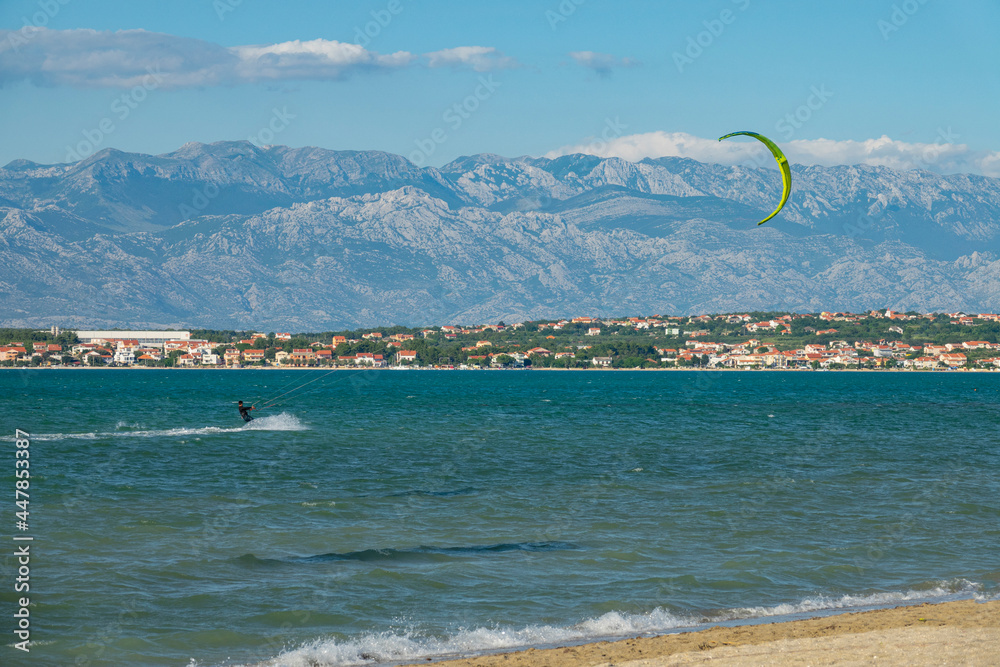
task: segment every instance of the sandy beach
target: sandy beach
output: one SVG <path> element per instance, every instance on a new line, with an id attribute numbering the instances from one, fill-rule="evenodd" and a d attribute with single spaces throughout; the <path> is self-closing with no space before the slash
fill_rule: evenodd
<path id="1" fill-rule="evenodd" d="M 1000 664 L 1000 601 L 978 603 L 970 600 L 936 604 L 924 604 L 785 622 L 734 627 L 715 627 L 700 631 L 548 649 L 538 649 L 439 662 L 450 667 L 574 667 L 578 666 L 659 667 L 678 665 L 991 665 Z"/>

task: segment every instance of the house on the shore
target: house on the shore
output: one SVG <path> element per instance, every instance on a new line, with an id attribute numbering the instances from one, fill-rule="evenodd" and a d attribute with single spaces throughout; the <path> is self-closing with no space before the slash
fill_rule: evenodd
<path id="1" fill-rule="evenodd" d="M 948 367 L 954 368 L 965 365 L 967 361 L 966 355 L 959 353 L 947 353 L 940 355 L 939 360 L 944 362 Z"/>
<path id="2" fill-rule="evenodd" d="M 355 364 L 359 366 L 364 365 L 374 367 L 383 367 L 387 366 L 387 363 L 381 354 L 365 353 L 362 352 L 357 354 L 355 358 Z"/>
<path id="3" fill-rule="evenodd" d="M 122 365 L 132 365 L 135 363 L 136 359 L 133 349 L 129 347 L 119 346 L 113 357 L 113 362 Z"/>
<path id="4" fill-rule="evenodd" d="M 6 347 L 0 347 L 0 361 L 17 361 L 18 358 L 26 354 L 26 348 L 19 346 L 10 346 Z"/>
<path id="5" fill-rule="evenodd" d="M 910 360 L 905 360 L 903 363 L 904 368 L 911 368 L 923 370 L 930 370 L 938 367 L 939 361 L 936 357 L 924 356 Z"/>
<path id="6" fill-rule="evenodd" d="M 288 361 L 291 365 L 298 366 L 305 366 L 314 365 L 316 362 L 316 356 L 314 351 L 310 348 L 303 348 L 299 349 L 294 349 L 289 357 Z"/>
<path id="7" fill-rule="evenodd" d="M 265 350 L 253 349 L 249 349 L 243 351 L 243 358 L 246 363 L 256 363 L 263 362 L 265 358 Z"/>

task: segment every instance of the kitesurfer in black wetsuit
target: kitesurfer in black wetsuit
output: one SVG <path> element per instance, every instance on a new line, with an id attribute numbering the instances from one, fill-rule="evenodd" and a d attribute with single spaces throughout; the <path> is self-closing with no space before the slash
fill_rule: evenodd
<path id="1" fill-rule="evenodd" d="M 238 406 L 239 412 L 244 421 L 248 423 L 255 418 L 248 413 L 256 408 L 252 406 L 248 408 L 244 406 L 243 401 L 239 401 Z"/>

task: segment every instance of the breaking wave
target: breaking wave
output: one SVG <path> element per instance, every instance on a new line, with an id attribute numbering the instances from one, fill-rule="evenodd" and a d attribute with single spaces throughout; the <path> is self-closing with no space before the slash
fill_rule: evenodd
<path id="1" fill-rule="evenodd" d="M 461 629 L 446 637 L 431 636 L 414 629 L 367 634 L 342 642 L 325 638 L 313 641 L 251 667 L 339 667 L 417 661 L 474 655 L 505 650 L 571 644 L 641 635 L 663 634 L 682 628 L 687 629 L 730 621 L 735 624 L 748 620 L 826 612 L 897 606 L 924 601 L 942 601 L 947 598 L 986 600 L 982 585 L 965 580 L 941 582 L 929 589 L 834 597 L 822 596 L 806 598 L 795 604 L 783 604 L 771 607 L 752 607 L 736 608 L 703 615 L 682 615 L 660 608 L 641 614 L 610 612 L 567 627 L 536 625 L 521 628 L 503 627 Z"/>

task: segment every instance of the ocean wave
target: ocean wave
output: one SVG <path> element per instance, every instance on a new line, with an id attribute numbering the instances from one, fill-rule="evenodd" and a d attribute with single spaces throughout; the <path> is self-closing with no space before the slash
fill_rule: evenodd
<path id="1" fill-rule="evenodd" d="M 966 580 L 940 582 L 928 589 L 858 595 L 808 597 L 798 603 L 773 606 L 736 608 L 703 615 L 682 615 L 660 608 L 642 614 L 609 612 L 568 627 L 543 625 L 520 628 L 501 627 L 461 629 L 446 637 L 432 636 L 415 629 L 367 634 L 345 641 L 318 639 L 263 662 L 242 667 L 341 667 L 417 661 L 474 655 L 513 649 L 571 644 L 641 635 L 659 634 L 713 624 L 823 612 L 895 606 L 922 601 L 940 601 L 944 598 L 986 600 L 982 585 Z"/>
<path id="2" fill-rule="evenodd" d="M 296 416 L 287 413 L 257 418 L 250 422 L 238 427 L 187 427 L 159 430 L 124 430 L 138 426 L 119 421 L 115 431 L 107 432 L 38 434 L 31 434 L 32 441 L 47 441 L 73 439 L 93 440 L 98 438 L 143 437 L 175 437 L 234 433 L 250 431 L 300 431 L 309 429 Z"/>
<path id="3" fill-rule="evenodd" d="M 438 547 L 422 546 L 406 549 L 369 549 L 350 552 L 321 554 L 312 556 L 293 557 L 286 559 L 275 559 L 259 558 L 251 554 L 241 556 L 234 560 L 245 567 L 258 568 L 293 563 L 307 563 L 341 561 L 373 562 L 390 561 L 438 560 L 452 556 L 471 556 L 518 551 L 535 552 L 579 549 L 579 546 L 565 542 L 552 541 L 544 542 L 509 543 L 456 547 Z"/>
<path id="4" fill-rule="evenodd" d="M 430 491 L 419 489 L 415 489 L 389 494 L 385 497 L 401 497 L 416 496 L 439 497 L 450 497 L 454 496 L 475 494 L 478 490 L 473 487 L 465 487 L 461 489 L 437 491 Z"/>
<path id="5" fill-rule="evenodd" d="M 835 610 L 866 607 L 896 606 L 914 601 L 952 596 L 971 596 L 980 600 L 985 599 L 982 585 L 963 579 L 941 582 L 929 589 L 900 592 L 885 592 L 866 595 L 846 595 L 839 597 L 818 596 L 813 598 L 807 598 L 796 604 L 788 604 L 771 607 L 749 607 L 730 610 L 718 620 L 737 620 L 791 615 L 824 610 Z"/>

